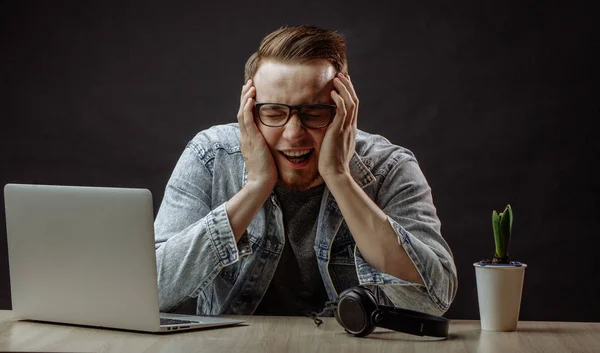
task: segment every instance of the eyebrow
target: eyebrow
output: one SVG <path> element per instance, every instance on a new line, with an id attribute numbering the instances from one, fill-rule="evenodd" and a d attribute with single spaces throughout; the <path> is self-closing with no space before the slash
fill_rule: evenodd
<path id="1" fill-rule="evenodd" d="M 267 102 L 257 102 L 255 101 L 256 104 L 260 104 L 262 105 L 267 104 L 287 106 L 295 106 L 295 107 L 299 106 L 318 105 L 335 106 L 335 104 L 327 103 L 305 103 L 297 105 L 293 105 L 282 103 L 266 101 Z M 274 107 L 269 107 L 272 108 Z"/>
<path id="2" fill-rule="evenodd" d="M 282 105 L 279 103 L 274 103 L 268 102 L 265 104 L 272 104 L 272 106 L 268 106 L 266 107 L 270 109 L 271 110 L 281 110 Z M 276 105 L 280 105 L 280 106 L 274 106 Z M 258 104 L 262 104 L 264 103 L 260 103 Z"/>

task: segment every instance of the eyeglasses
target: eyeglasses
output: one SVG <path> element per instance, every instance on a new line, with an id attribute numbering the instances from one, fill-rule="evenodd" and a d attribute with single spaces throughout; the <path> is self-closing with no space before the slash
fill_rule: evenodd
<path id="1" fill-rule="evenodd" d="M 308 104 L 293 106 L 277 103 L 258 103 L 254 102 L 261 123 L 270 127 L 280 127 L 285 125 L 289 120 L 294 110 L 296 110 L 302 124 L 307 128 L 318 129 L 327 127 L 332 121 L 335 115 L 336 106 L 332 105 L 318 104 Z"/>

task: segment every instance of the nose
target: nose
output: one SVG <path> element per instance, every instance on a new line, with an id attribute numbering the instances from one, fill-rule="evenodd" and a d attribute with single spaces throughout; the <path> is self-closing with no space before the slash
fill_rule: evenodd
<path id="1" fill-rule="evenodd" d="M 288 140 L 297 140 L 303 137 L 306 133 L 306 129 L 302 123 L 297 112 L 295 110 L 290 113 L 291 115 L 289 120 L 284 127 L 283 137 Z"/>

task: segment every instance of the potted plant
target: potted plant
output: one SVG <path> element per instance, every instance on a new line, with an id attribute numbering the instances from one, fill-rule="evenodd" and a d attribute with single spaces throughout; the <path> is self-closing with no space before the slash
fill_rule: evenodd
<path id="1" fill-rule="evenodd" d="M 488 331 L 515 331 L 517 327 L 521 301 L 524 272 L 527 265 L 517 261 L 509 261 L 508 251 L 513 221 L 513 212 L 509 203 L 502 213 L 493 210 L 492 221 L 495 245 L 495 250 L 493 258 L 474 263 L 476 275 L 477 290 L 481 324 L 482 329 Z"/>

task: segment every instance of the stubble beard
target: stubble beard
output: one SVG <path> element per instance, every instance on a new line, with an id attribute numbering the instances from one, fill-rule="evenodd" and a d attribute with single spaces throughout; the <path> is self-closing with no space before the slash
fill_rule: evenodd
<path id="1" fill-rule="evenodd" d="M 309 189 L 320 177 L 318 170 L 297 170 L 289 171 L 282 174 L 278 167 L 279 181 L 284 188 L 291 190 L 296 190 L 300 191 Z"/>

